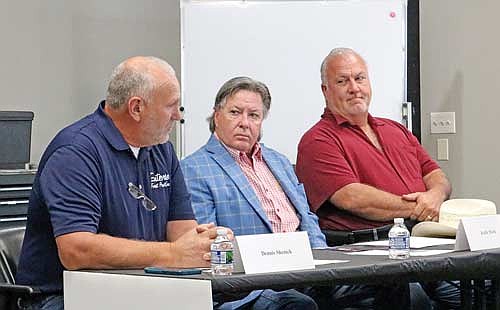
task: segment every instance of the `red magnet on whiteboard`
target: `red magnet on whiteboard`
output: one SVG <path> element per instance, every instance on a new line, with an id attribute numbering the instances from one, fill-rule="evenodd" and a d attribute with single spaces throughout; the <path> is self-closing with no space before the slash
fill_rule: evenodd
<path id="1" fill-rule="evenodd" d="M 390 12 L 390 17 L 392 18 L 396 17 L 396 13 L 394 12 Z"/>

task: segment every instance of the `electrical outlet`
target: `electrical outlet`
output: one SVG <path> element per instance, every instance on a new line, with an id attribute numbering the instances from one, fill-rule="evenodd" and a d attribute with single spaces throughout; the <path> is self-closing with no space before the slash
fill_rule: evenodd
<path id="1" fill-rule="evenodd" d="M 431 124 L 431 134 L 454 133 L 456 133 L 455 120 L 455 112 L 430 112 Z"/>

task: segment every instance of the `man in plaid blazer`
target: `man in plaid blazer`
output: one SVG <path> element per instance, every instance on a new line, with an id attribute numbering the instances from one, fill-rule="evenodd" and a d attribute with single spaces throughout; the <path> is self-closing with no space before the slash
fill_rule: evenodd
<path id="1" fill-rule="evenodd" d="M 210 120 L 210 128 L 213 134 L 206 145 L 182 161 L 181 166 L 185 175 L 185 179 L 192 198 L 192 204 L 198 223 L 214 223 L 220 226 L 236 228 L 235 235 L 273 233 L 273 226 L 260 202 L 266 190 L 278 195 L 276 187 L 281 187 L 281 194 L 278 198 L 283 206 L 292 203 L 299 208 L 288 208 L 284 215 L 284 230 L 308 230 L 311 246 L 326 246 L 325 238 L 319 229 L 317 217 L 309 211 L 304 190 L 298 182 L 291 165 L 285 157 L 259 144 L 258 159 L 251 155 L 245 159 L 255 160 L 255 170 L 265 181 L 267 188 L 259 187 L 254 189 L 249 179 L 255 181 L 260 177 L 248 169 L 248 162 L 238 161 L 239 155 L 234 159 L 233 154 L 241 153 L 245 157 L 255 145 L 260 134 L 260 125 L 265 115 L 264 108 L 266 103 L 270 105 L 270 96 L 267 88 L 264 84 L 249 78 L 242 77 L 232 79 L 225 83 L 217 95 L 215 111 Z M 294 290 L 278 292 L 271 290 L 258 290 L 252 292 L 243 299 L 218 305 L 216 309 L 239 309 L 243 308 L 260 309 L 317 309 L 317 305 L 311 297 Z M 268 200 L 266 205 L 273 204 Z"/>
<path id="2" fill-rule="evenodd" d="M 225 147 L 213 134 L 203 147 L 180 162 L 188 188 L 192 198 L 192 206 L 199 223 L 208 223 L 212 222 L 232 229 L 235 235 L 243 235 L 273 233 L 273 228 L 255 192 L 243 171 Z M 303 186 L 299 183 L 292 166 L 285 156 L 261 144 L 260 145 L 263 159 L 277 180 L 282 189 L 295 209 L 300 221 L 298 230 L 307 231 L 311 247 L 326 247 L 325 237 L 321 232 L 318 225 L 318 218 L 309 210 Z"/>
<path id="3" fill-rule="evenodd" d="M 262 123 L 270 107 L 271 98 L 267 87 L 262 83 L 246 77 L 237 77 L 226 82 L 219 91 L 215 101 L 214 112 L 209 118 L 211 135 L 206 145 L 181 161 L 181 165 L 187 186 L 192 198 L 192 207 L 199 223 L 210 223 L 231 228 L 235 235 L 242 235 L 298 231 L 307 231 L 312 248 L 326 246 L 325 238 L 319 229 L 318 218 L 310 211 L 303 186 L 298 181 L 291 164 L 285 156 L 259 143 Z M 308 296 L 293 290 L 278 292 L 270 290 L 259 290 L 252 292 L 242 300 L 223 304 L 219 309 L 290 309 L 317 308 L 316 303 Z M 319 297 L 317 290 L 311 288 L 310 293 L 319 304 L 337 309 L 349 306 L 353 303 L 360 307 L 371 307 L 377 288 L 364 286 L 337 286 L 328 290 L 322 289 Z"/>

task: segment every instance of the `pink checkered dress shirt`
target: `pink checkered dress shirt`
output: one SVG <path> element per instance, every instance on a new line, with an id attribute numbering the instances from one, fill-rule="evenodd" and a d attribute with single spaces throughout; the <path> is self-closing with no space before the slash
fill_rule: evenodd
<path id="1" fill-rule="evenodd" d="M 297 231 L 300 223 L 294 208 L 271 171 L 263 159 L 259 142 L 254 147 L 251 158 L 245 153 L 229 147 L 225 145 L 219 140 L 239 165 L 253 188 L 270 223 L 274 232 L 292 232 Z"/>

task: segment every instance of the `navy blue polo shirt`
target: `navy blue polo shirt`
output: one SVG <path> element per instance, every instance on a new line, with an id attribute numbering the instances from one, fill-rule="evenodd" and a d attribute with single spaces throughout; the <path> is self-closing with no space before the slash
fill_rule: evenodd
<path id="1" fill-rule="evenodd" d="M 137 159 L 121 134 L 104 112 L 102 102 L 96 111 L 59 132 L 49 145 L 42 157 L 34 184 L 29 203 L 27 227 L 20 258 L 16 283 L 34 286 L 47 293 L 62 292 L 62 273 L 64 269 L 58 257 L 55 237 L 74 232 L 104 233 L 113 236 L 138 240 L 161 241 L 166 240 L 166 225 L 168 221 L 194 219 L 190 199 L 178 161 L 170 142 L 140 149 Z M 129 182 L 141 188 L 144 192 L 157 206 L 157 210 L 149 211 L 144 207 L 142 201 L 135 198 L 128 191 Z"/>

